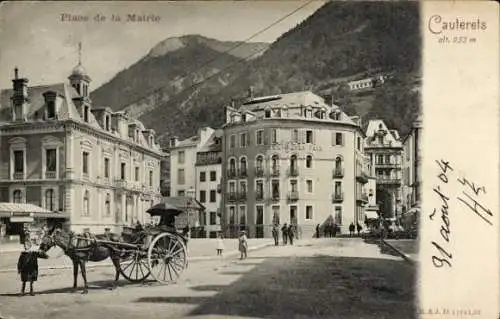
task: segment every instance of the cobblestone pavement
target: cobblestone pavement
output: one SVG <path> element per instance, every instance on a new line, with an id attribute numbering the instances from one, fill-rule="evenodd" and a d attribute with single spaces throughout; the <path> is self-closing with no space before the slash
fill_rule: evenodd
<path id="1" fill-rule="evenodd" d="M 178 283 L 170 285 L 160 285 L 153 283 L 148 285 L 132 284 L 123 281 L 116 291 L 106 289 L 113 277 L 113 270 L 109 268 L 96 268 L 88 270 L 88 277 L 91 288 L 88 295 L 69 293 L 72 282 L 71 269 L 42 271 L 36 286 L 36 296 L 17 297 L 20 284 L 13 273 L 0 273 L 0 313 L 5 317 L 12 316 L 17 319 L 56 319 L 77 318 L 81 319 L 174 318 L 338 318 L 346 319 L 373 318 L 413 318 L 413 282 L 416 270 L 398 257 L 381 254 L 377 246 L 365 244 L 360 239 L 343 239 L 335 238 L 297 242 L 295 246 L 269 247 L 249 253 L 248 259 L 242 261 L 234 257 L 193 263 L 185 271 Z"/>

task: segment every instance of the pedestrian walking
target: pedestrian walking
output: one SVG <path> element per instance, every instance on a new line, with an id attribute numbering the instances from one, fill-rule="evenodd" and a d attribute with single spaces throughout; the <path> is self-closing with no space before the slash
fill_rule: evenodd
<path id="1" fill-rule="evenodd" d="M 316 229 L 316 238 L 320 238 L 320 224 L 317 224 Z"/>
<path id="2" fill-rule="evenodd" d="M 336 237 L 337 232 L 338 230 L 338 226 L 335 222 L 331 227 L 331 235 L 332 237 Z"/>
<path id="3" fill-rule="evenodd" d="M 24 251 L 20 255 L 17 265 L 17 269 L 21 279 L 22 284 L 21 291 L 21 295 L 25 295 L 26 283 L 29 282 L 30 284 L 30 295 L 34 297 L 34 282 L 37 281 L 38 275 L 38 258 L 42 258 L 47 259 L 48 255 L 44 252 L 36 250 L 32 246 L 31 240 L 26 240 L 24 244 Z"/>
<path id="4" fill-rule="evenodd" d="M 217 256 L 221 256 L 223 255 L 224 245 L 223 237 L 222 233 L 219 233 L 217 239 L 217 249 L 216 247 L 217 252 Z"/>
<path id="5" fill-rule="evenodd" d="M 278 246 L 279 244 L 279 235 L 278 226 L 279 225 L 275 224 L 272 229 L 272 234 L 275 244 L 275 246 Z"/>
<path id="6" fill-rule="evenodd" d="M 288 227 L 287 223 L 284 223 L 283 227 L 281 228 L 282 234 L 283 245 L 287 245 L 288 233 Z"/>
<path id="7" fill-rule="evenodd" d="M 351 224 L 349 226 L 350 237 L 352 237 L 354 233 L 355 229 L 355 226 L 353 222 L 351 222 Z"/>
<path id="8" fill-rule="evenodd" d="M 293 245 L 293 241 L 295 234 L 295 229 L 294 225 L 290 224 L 288 228 L 288 231 L 287 232 L 290 244 L 291 245 Z"/>
<path id="9" fill-rule="evenodd" d="M 240 232 L 239 243 L 240 259 L 242 259 L 247 258 L 248 242 L 245 230 Z"/>
<path id="10" fill-rule="evenodd" d="M 357 224 L 357 233 L 359 237 L 360 235 L 360 233 L 362 229 L 362 227 L 359 223 L 358 221 Z"/>

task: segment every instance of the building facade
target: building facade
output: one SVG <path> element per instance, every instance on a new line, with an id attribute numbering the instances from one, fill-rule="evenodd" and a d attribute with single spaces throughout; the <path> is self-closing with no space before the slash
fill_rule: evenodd
<path id="1" fill-rule="evenodd" d="M 398 214 L 401 214 L 402 202 L 402 163 L 403 146 L 400 140 L 399 133 L 395 130 L 389 130 L 382 120 L 372 120 L 367 124 L 365 153 L 369 156 L 373 174 L 376 178 L 376 195 L 380 211 L 383 217 L 388 218 L 397 218 Z"/>
<path id="2" fill-rule="evenodd" d="M 147 221 L 146 209 L 160 200 L 160 163 L 162 153 L 155 141 L 155 131 L 146 129 L 139 121 L 128 117 L 124 112 L 113 112 L 109 107 L 95 107 L 89 97 L 90 78 L 80 62 L 69 75 L 69 82 L 50 85 L 28 87 L 28 79 L 20 78 L 16 67 L 12 90 L 2 90 L 0 99 L 0 202 L 31 203 L 53 211 L 64 211 L 69 217 L 69 227 L 75 231 L 89 230 L 93 232 L 101 232 L 108 228 L 115 232 L 125 225 L 130 225 L 137 221 L 143 222 Z"/>
<path id="3" fill-rule="evenodd" d="M 404 152 L 404 187 L 403 185 L 404 195 L 403 213 L 420 204 L 421 198 L 420 188 L 421 186 L 421 147 L 422 125 L 422 118 L 420 115 L 413 123 L 412 127 L 409 133 L 405 138 L 403 142 Z"/>
<path id="4" fill-rule="evenodd" d="M 348 232 L 349 223 L 365 219 L 361 208 L 366 201 L 362 187 L 367 181 L 366 174 L 363 170 L 363 135 L 358 119 L 352 119 L 335 106 L 326 105 L 322 98 L 310 92 L 301 92 L 254 98 L 251 90 L 247 101 L 238 106 L 227 107 L 223 138 L 223 170 L 222 189 L 224 212 L 224 225 L 226 230 L 248 229 L 250 237 L 270 237 L 273 224 L 291 223 L 297 225 L 304 237 L 312 236 L 317 224 L 323 225 L 330 220 L 335 222 L 343 232 Z"/>

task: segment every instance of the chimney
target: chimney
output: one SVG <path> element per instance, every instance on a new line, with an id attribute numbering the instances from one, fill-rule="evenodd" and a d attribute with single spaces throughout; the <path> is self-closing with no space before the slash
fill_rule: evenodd
<path id="1" fill-rule="evenodd" d="M 250 86 L 248 92 L 248 98 L 253 99 L 254 97 L 254 87 L 252 86 Z"/>
<path id="2" fill-rule="evenodd" d="M 28 92 L 28 88 L 27 84 L 29 79 L 23 78 L 19 78 L 18 68 L 16 67 L 14 71 L 14 79 L 12 80 L 13 84 L 13 95 L 11 98 L 13 107 L 12 111 L 13 121 L 20 121 L 24 120 L 27 112 Z"/>

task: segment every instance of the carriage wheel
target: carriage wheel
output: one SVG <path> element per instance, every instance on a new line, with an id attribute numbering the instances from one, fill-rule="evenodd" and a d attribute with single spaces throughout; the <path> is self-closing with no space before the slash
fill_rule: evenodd
<path id="1" fill-rule="evenodd" d="M 152 275 L 158 282 L 167 283 L 175 282 L 180 276 L 187 265 L 187 250 L 186 246 L 179 237 L 169 233 L 162 233 L 154 238 L 148 250 L 148 265 Z"/>
<path id="2" fill-rule="evenodd" d="M 141 282 L 145 280 L 150 275 L 150 271 L 143 252 L 138 249 L 129 254 L 125 257 L 120 259 L 120 266 L 119 270 L 123 277 L 132 282 Z"/>

